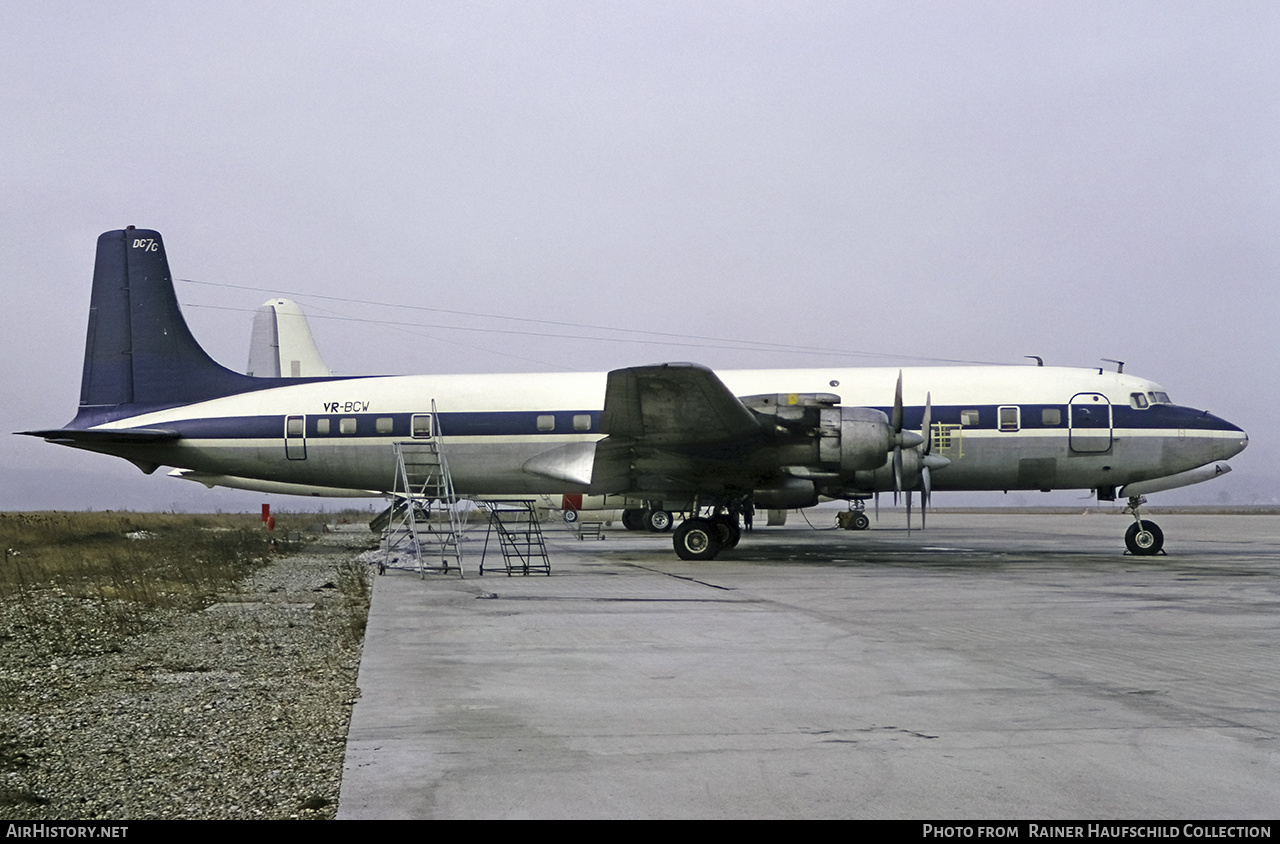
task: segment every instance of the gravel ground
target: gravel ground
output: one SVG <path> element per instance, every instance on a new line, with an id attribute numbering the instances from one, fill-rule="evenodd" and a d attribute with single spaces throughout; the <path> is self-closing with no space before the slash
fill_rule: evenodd
<path id="1" fill-rule="evenodd" d="M 332 818 L 336 812 L 347 732 L 368 609 L 368 572 L 354 558 L 374 541 L 366 527 L 323 534 L 297 552 L 277 557 L 216 603 L 201 609 L 139 609 L 117 602 L 80 600 L 48 590 L 0 602 L 0 819 L 128 819 L 173 818 L 255 819 Z"/>

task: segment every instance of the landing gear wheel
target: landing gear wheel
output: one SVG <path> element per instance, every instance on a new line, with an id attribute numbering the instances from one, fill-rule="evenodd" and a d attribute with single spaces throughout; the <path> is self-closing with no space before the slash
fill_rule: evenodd
<path id="1" fill-rule="evenodd" d="M 1159 554 L 1162 549 L 1164 537 L 1162 531 L 1154 522 L 1143 520 L 1134 522 L 1126 531 L 1125 542 L 1129 552 L 1136 556 L 1153 556 Z"/>
<path id="2" fill-rule="evenodd" d="M 652 511 L 647 511 L 644 520 L 649 530 L 653 532 L 665 532 L 670 530 L 673 524 L 672 514 L 668 511 L 662 510 L 654 510 Z"/>
<path id="3" fill-rule="evenodd" d="M 711 517 L 710 523 L 718 530 L 722 550 L 727 550 L 736 547 L 741 537 L 741 530 L 736 517 L 724 513 Z"/>
<path id="4" fill-rule="evenodd" d="M 643 523 L 644 511 L 636 509 L 624 509 L 622 515 L 622 524 L 628 530 L 637 531 L 646 529 Z"/>
<path id="5" fill-rule="evenodd" d="M 576 523 L 580 517 L 576 510 L 564 510 L 562 516 L 564 522 L 570 524 Z"/>
<path id="6" fill-rule="evenodd" d="M 867 530 L 870 526 L 870 520 L 861 510 L 847 510 L 837 514 L 836 522 L 839 527 L 846 530 Z"/>
<path id="7" fill-rule="evenodd" d="M 714 559 L 721 549 L 720 530 L 711 522 L 701 519 L 687 519 L 675 531 L 673 538 L 674 549 L 680 559 L 690 561 L 701 561 Z"/>

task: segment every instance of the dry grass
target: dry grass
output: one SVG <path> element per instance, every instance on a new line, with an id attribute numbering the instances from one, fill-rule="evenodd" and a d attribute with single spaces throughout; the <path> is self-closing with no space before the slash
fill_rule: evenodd
<path id="1" fill-rule="evenodd" d="M 0 548 L 5 553 L 0 575 L 0 603 L 15 604 L 26 617 L 18 630 L 0 631 L 0 638 L 17 634 L 55 654 L 116 651 L 121 641 L 141 629 L 148 613 L 158 609 L 200 609 L 231 591 L 272 553 L 289 549 L 287 524 L 269 535 L 257 517 L 246 515 L 141 514 L 128 512 L 41 512 L 33 513 L 0 513 Z"/>
<path id="2" fill-rule="evenodd" d="M 197 602 L 228 588 L 273 550 L 283 550 L 288 527 L 282 526 L 272 535 L 263 530 L 259 517 L 239 514 L 220 515 L 146 514 L 123 512 L 42 512 L 34 513 L 0 513 L 0 548 L 4 548 L 4 564 L 0 571 L 0 600 L 33 589 L 53 588 L 73 597 L 137 603 L 149 606 L 174 606 Z"/>
<path id="3" fill-rule="evenodd" d="M 367 569 L 354 561 L 350 535 L 328 538 L 285 560 L 278 556 L 303 544 L 301 527 L 317 521 L 314 515 L 281 516 L 271 535 L 256 516 L 74 512 L 0 513 L 0 812 L 0 819 L 172 817 L 333 817 L 338 795 L 342 758 L 369 598 Z"/>

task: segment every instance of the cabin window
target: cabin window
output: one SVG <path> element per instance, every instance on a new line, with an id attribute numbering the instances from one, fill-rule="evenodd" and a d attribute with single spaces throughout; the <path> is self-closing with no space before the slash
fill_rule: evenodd
<path id="1" fill-rule="evenodd" d="M 1057 426 L 1061 424 L 1061 410 L 1058 408 L 1044 408 L 1042 411 L 1042 424 L 1046 426 Z"/>
<path id="2" fill-rule="evenodd" d="M 380 417 L 376 419 L 376 431 L 380 434 L 391 434 L 393 431 L 393 419 L 390 417 Z"/>
<path id="3" fill-rule="evenodd" d="M 573 426 L 576 431 L 589 431 L 591 427 L 591 416 L 588 414 L 576 414 L 573 418 Z"/>
<path id="4" fill-rule="evenodd" d="M 300 416 L 295 416 L 287 418 L 286 435 L 290 437 L 300 437 L 304 435 L 304 418 Z"/>
<path id="5" fill-rule="evenodd" d="M 999 426 L 999 430 L 1003 432 L 1014 432 L 1020 430 L 1020 409 L 1016 406 L 1003 406 L 998 409 Z"/>
<path id="6" fill-rule="evenodd" d="M 979 425 L 979 411 L 975 409 L 961 410 L 961 424 L 964 426 L 975 427 Z"/>
<path id="7" fill-rule="evenodd" d="M 342 418 L 339 423 L 339 430 L 341 434 L 356 434 L 357 422 L 356 418 Z"/>
<path id="8" fill-rule="evenodd" d="M 413 438 L 428 438 L 432 436 L 432 418 L 430 414 L 415 414 L 412 418 L 411 429 Z"/>
<path id="9" fill-rule="evenodd" d="M 549 432 L 554 430 L 555 426 L 555 419 L 554 415 L 548 414 L 537 416 L 536 425 L 539 432 Z"/>
<path id="10" fill-rule="evenodd" d="M 1147 398 L 1143 393 L 1139 392 L 1131 393 L 1130 400 L 1131 407 L 1138 409 L 1146 409 L 1149 405 Z"/>
<path id="11" fill-rule="evenodd" d="M 330 421 L 327 417 L 317 420 L 316 427 L 317 434 L 322 435 L 328 435 L 330 432 Z"/>

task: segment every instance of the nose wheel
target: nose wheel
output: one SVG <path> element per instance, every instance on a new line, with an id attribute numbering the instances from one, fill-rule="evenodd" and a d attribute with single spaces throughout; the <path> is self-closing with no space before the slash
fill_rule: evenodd
<path id="1" fill-rule="evenodd" d="M 1164 539 L 1162 531 L 1154 522 L 1146 520 L 1138 520 L 1127 529 L 1125 537 L 1126 546 L 1130 554 L 1137 556 L 1153 556 L 1161 553 Z"/>
<path id="2" fill-rule="evenodd" d="M 1126 530 L 1125 541 L 1128 552 L 1135 556 L 1153 556 L 1162 553 L 1164 538 L 1163 533 L 1157 524 L 1151 521 L 1141 519 L 1139 512 L 1139 506 L 1146 501 L 1139 497 L 1130 497 L 1128 509 L 1134 514 L 1135 522 Z"/>

